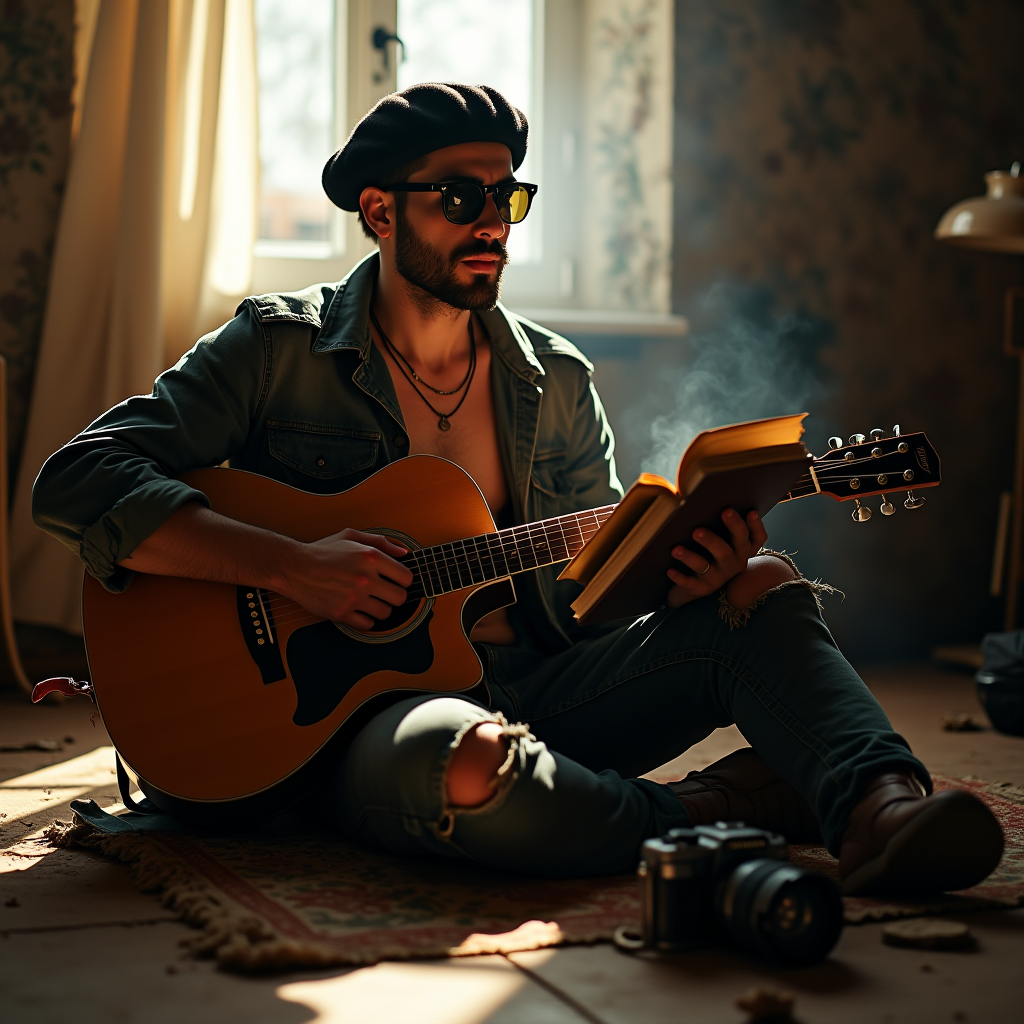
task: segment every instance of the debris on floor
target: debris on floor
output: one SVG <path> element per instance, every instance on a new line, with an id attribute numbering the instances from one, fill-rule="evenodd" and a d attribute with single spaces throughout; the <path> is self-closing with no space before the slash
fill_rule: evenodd
<path id="1" fill-rule="evenodd" d="M 15 743 L 0 744 L 0 752 L 5 753 L 9 753 L 31 751 L 43 751 L 50 752 L 63 750 L 63 745 L 58 741 L 53 739 L 44 738 Z"/>
<path id="2" fill-rule="evenodd" d="M 923 949 L 946 950 L 961 950 L 974 948 L 975 940 L 967 925 L 955 922 L 924 918 L 892 922 L 884 927 L 882 933 L 883 942 L 890 945 Z"/>
<path id="3" fill-rule="evenodd" d="M 982 731 L 985 727 L 980 723 L 971 715 L 967 713 L 947 713 L 942 720 L 941 726 L 943 730 L 954 732 L 967 732 Z"/>
<path id="4" fill-rule="evenodd" d="M 751 989 L 744 995 L 735 1000 L 736 1007 L 747 1013 L 751 1021 L 767 1022 L 792 1020 L 792 1011 L 796 1000 L 792 993 L 759 987 Z"/>

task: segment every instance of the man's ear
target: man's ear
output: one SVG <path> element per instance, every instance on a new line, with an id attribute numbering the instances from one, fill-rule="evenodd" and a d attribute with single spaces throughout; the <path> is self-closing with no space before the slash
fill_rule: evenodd
<path id="1" fill-rule="evenodd" d="M 359 205 L 365 222 L 374 233 L 380 238 L 386 238 L 392 235 L 394 228 L 394 200 L 393 195 L 375 187 L 369 186 L 362 191 L 359 201 Z"/>

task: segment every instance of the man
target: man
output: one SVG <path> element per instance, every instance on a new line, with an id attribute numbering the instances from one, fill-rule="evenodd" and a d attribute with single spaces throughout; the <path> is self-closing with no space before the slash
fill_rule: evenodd
<path id="1" fill-rule="evenodd" d="M 215 515 L 201 493 L 174 479 L 187 469 L 223 462 L 323 494 L 343 490 L 409 453 L 427 453 L 455 461 L 475 479 L 500 523 L 520 523 L 618 501 L 612 436 L 585 359 L 570 343 L 496 306 L 510 228 L 527 214 L 534 189 L 513 178 L 527 151 L 527 119 L 493 89 L 433 83 L 387 97 L 366 115 L 324 170 L 324 187 L 335 204 L 358 213 L 380 249 L 339 284 L 245 300 L 234 320 L 201 341 L 145 395 L 116 406 L 48 460 L 35 486 L 36 522 L 81 553 L 89 571 L 112 590 L 125 590 L 136 571 L 267 587 L 319 616 L 364 631 L 403 602 L 413 574 L 399 562 L 406 550 L 381 537 L 349 529 L 307 544 Z M 730 544 L 703 530 L 693 535 L 710 560 L 679 544 L 668 605 L 634 622 L 579 629 L 568 610 L 577 585 L 556 582 L 557 567 L 520 577 L 518 605 L 478 622 L 471 635 L 485 667 L 480 699 L 425 694 L 394 697 L 345 739 L 321 792 L 346 834 L 395 853 L 470 858 L 507 869 L 553 874 L 591 874 L 632 869 L 642 840 L 676 826 L 738 818 L 804 840 L 822 832 L 850 892 L 959 888 L 976 883 L 996 865 L 1003 845 L 999 827 L 982 803 L 963 793 L 930 794 L 930 778 L 830 639 L 810 585 L 786 559 L 761 550 L 768 536 L 758 517 L 724 510 Z M 639 778 L 721 726 L 736 722 L 754 747 L 667 787 Z"/>

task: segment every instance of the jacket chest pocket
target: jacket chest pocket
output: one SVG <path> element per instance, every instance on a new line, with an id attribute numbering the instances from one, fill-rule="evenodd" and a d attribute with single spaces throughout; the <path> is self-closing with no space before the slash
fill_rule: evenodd
<path id="1" fill-rule="evenodd" d="M 573 493 L 573 485 L 565 471 L 565 450 L 536 453 L 531 471 L 531 487 L 536 514 L 542 517 L 560 513 Z"/>
<path id="2" fill-rule="evenodd" d="M 315 479 L 326 480 L 344 477 L 373 467 L 378 460 L 381 438 L 380 432 L 302 424 L 268 421 L 268 450 L 272 458 L 290 468 Z"/>

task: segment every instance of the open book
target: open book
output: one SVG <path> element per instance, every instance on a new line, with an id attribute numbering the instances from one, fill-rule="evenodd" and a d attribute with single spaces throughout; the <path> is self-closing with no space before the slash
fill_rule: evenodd
<path id="1" fill-rule="evenodd" d="M 787 494 L 807 469 L 811 457 L 800 440 L 806 413 L 736 424 L 702 432 L 691 442 L 681 460 L 675 485 L 658 475 L 643 473 L 610 517 L 567 565 L 558 578 L 576 580 L 586 587 L 571 607 L 580 624 L 648 613 L 663 604 L 672 585 L 666 574 L 669 567 L 683 568 L 669 554 L 680 543 L 704 555 L 706 551 L 692 540 L 693 530 L 702 525 L 729 539 L 721 514 L 729 506 L 743 516 L 756 509 L 762 516 Z"/>

